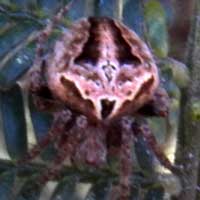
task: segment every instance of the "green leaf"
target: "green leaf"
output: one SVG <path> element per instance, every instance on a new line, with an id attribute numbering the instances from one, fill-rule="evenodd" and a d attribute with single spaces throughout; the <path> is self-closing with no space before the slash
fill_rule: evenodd
<path id="1" fill-rule="evenodd" d="M 0 36 L 0 47 L 1 45 L 0 54 L 0 87 L 4 89 L 10 87 L 12 87 L 17 80 L 31 67 L 34 55 L 33 47 L 29 44 L 35 39 L 36 35 L 36 31 L 38 28 L 38 23 L 28 18 L 27 19 L 17 18 L 12 18 L 6 14 L 0 14 L 1 27 Z"/>
<path id="2" fill-rule="evenodd" d="M 195 121 L 200 121 L 200 100 L 193 100 L 190 105 L 190 113 L 189 113 L 191 117 L 192 120 Z"/>
<path id="3" fill-rule="evenodd" d="M 1 0 L 0 3 L 2 4 L 9 5 L 11 3 L 10 0 Z"/>
<path id="4" fill-rule="evenodd" d="M 165 57 L 167 56 L 169 47 L 168 46 L 168 38 L 167 25 L 165 12 L 162 6 L 159 1 L 155 0 L 149 0 L 144 6 L 144 15 L 145 21 L 147 28 L 147 38 L 150 42 L 151 46 L 153 49 L 155 54 L 159 57 Z"/>
<path id="5" fill-rule="evenodd" d="M 15 199 L 16 200 L 39 200 L 42 189 L 42 188 L 38 183 L 37 185 L 37 180 L 35 180 L 31 178 L 30 179 L 30 180 L 25 181 L 25 182 L 23 186 L 17 195 Z"/>
<path id="6" fill-rule="evenodd" d="M 62 6 L 62 1 L 60 0 L 47 0 L 49 1 L 45 0 L 40 0 L 39 2 L 38 0 L 39 7 L 42 8 L 43 12 L 44 13 L 52 16 L 58 9 L 59 8 Z"/>
<path id="7" fill-rule="evenodd" d="M 135 150 L 137 158 L 137 160 L 142 170 L 144 170 L 149 173 L 155 172 L 154 171 L 154 167 L 153 163 L 154 159 L 154 155 L 152 151 L 149 148 L 146 141 L 145 140 L 142 136 L 138 136 L 137 139 L 137 141 L 135 143 Z"/>
<path id="8" fill-rule="evenodd" d="M 85 200 L 103 200 L 108 199 L 111 189 L 111 185 L 110 181 L 106 180 L 103 180 L 99 181 L 95 183 L 94 183 L 87 196 Z"/>
<path id="9" fill-rule="evenodd" d="M 38 111 L 33 102 L 32 99 L 31 94 L 29 97 L 29 107 L 34 130 L 36 137 L 37 141 L 43 140 L 41 139 L 46 135 L 47 135 L 52 123 L 53 117 L 48 113 Z M 55 155 L 55 150 L 51 144 L 50 146 L 48 146 L 42 154 L 43 155 L 41 155 L 44 160 L 51 160 Z"/>
<path id="10" fill-rule="evenodd" d="M 32 65 L 32 59 L 33 53 L 31 49 L 27 48 L 24 49 L 18 53 L 17 54 L 14 58 L 10 59 L 6 65 L 4 66 L 2 70 L 0 70 L 0 88 L 4 89 L 12 87 L 16 82 L 18 79 L 22 77 Z"/>
<path id="11" fill-rule="evenodd" d="M 128 0 L 126 4 L 124 5 L 123 14 L 123 20 L 125 24 L 126 24 L 136 32 L 140 37 L 144 37 L 143 28 L 144 18 L 141 4 L 141 0 Z"/>
<path id="12" fill-rule="evenodd" d="M 18 85 L 16 85 L 8 91 L 0 92 L 0 108 L 2 120 L 4 134 L 8 152 L 11 157 L 11 158 L 16 159 L 21 158 L 19 157 L 23 156 L 27 149 L 26 127 L 26 123 L 24 113 L 23 100 L 20 88 Z"/>
<path id="13" fill-rule="evenodd" d="M 0 19 L 2 22 L 3 23 L 1 29 L 5 26 L 5 24 L 9 25 L 9 24 L 13 23 L 12 26 L 11 26 L 4 31 L 0 36 L 0 47 L 1 45 L 0 54 L 0 58 L 2 59 L 5 54 L 10 51 L 12 51 L 15 46 L 18 45 L 24 41 L 32 32 L 38 28 L 38 24 L 35 23 L 35 22 L 28 20 L 23 20 L 23 22 L 18 20 L 12 20 L 7 17 L 5 17 L 5 15 L 0 14 Z"/>
<path id="14" fill-rule="evenodd" d="M 160 59 L 158 64 L 161 69 L 162 73 L 165 75 L 167 73 L 171 76 L 170 79 L 174 79 L 173 80 L 177 85 L 178 87 L 183 88 L 187 87 L 189 83 L 190 78 L 189 75 L 189 70 L 187 66 L 183 63 L 172 58 L 163 58 L 165 59 Z"/>
<path id="15" fill-rule="evenodd" d="M 111 0 L 109 1 L 103 0 L 101 1 L 96 1 L 95 11 L 95 15 L 98 16 L 105 16 L 114 17 L 115 14 L 115 10 L 113 9 L 116 3 L 119 3 L 116 1 Z"/>
<path id="16" fill-rule="evenodd" d="M 76 190 L 76 178 L 74 177 L 67 177 L 61 181 L 56 188 L 50 200 L 64 200 L 66 199 L 75 200 L 76 196 L 75 194 Z"/>
<path id="17" fill-rule="evenodd" d="M 140 194 L 141 196 L 140 192 L 140 188 L 138 187 L 132 187 L 131 189 L 131 193 L 130 197 L 131 195 L 130 200 L 140 200 Z"/>
<path id="18" fill-rule="evenodd" d="M 157 188 L 153 188 L 148 191 L 144 199 L 145 200 L 162 200 L 164 197 L 164 189 L 161 187 L 155 187 Z"/>
<path id="19" fill-rule="evenodd" d="M 15 177 L 15 173 L 12 171 L 8 171 L 10 172 L 6 172 L 0 175 L 0 199 L 3 200 L 12 200 L 14 199 L 13 192 L 14 183 Z"/>

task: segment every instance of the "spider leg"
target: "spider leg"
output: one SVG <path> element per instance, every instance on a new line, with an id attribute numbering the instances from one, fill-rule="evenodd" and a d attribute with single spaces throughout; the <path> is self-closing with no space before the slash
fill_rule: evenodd
<path id="1" fill-rule="evenodd" d="M 51 128 L 46 136 L 28 152 L 26 156 L 20 160 L 17 161 L 17 164 L 20 165 L 28 162 L 33 159 L 40 154 L 43 149 L 48 146 L 48 144 L 59 137 L 66 129 L 70 129 L 73 120 L 71 112 L 68 110 L 64 110 L 60 112 L 59 112 L 54 115 L 54 120 Z"/>
<path id="2" fill-rule="evenodd" d="M 126 200 L 129 198 L 130 192 L 130 179 L 132 172 L 132 154 L 133 136 L 132 125 L 133 121 L 132 118 L 124 117 L 121 121 L 121 131 L 122 129 L 120 156 L 120 169 L 119 180 L 119 184 L 117 187 L 113 187 L 113 191 L 111 193 L 111 198 L 112 200 L 116 199 L 116 197 L 117 195 L 120 200 Z"/>
<path id="3" fill-rule="evenodd" d="M 168 115 L 169 111 L 169 101 L 170 103 L 169 97 L 167 93 L 164 88 L 159 87 L 154 94 L 153 98 L 146 104 L 142 107 L 139 109 L 137 113 L 143 116 L 155 116 L 166 117 Z"/>
<path id="4" fill-rule="evenodd" d="M 60 9 L 60 10 L 46 26 L 40 33 L 39 31 L 38 39 L 37 37 L 38 41 L 36 48 L 36 67 L 37 65 L 37 64 L 41 63 L 41 57 L 43 56 L 44 52 L 44 45 L 48 38 L 51 34 L 55 25 L 61 21 L 65 13 L 67 13 L 69 9 L 70 9 L 72 5 L 75 1 L 76 0 L 73 0 L 69 2 L 65 7 Z"/>
<path id="5" fill-rule="evenodd" d="M 34 104 L 42 111 L 46 111 L 50 109 L 48 108 L 55 107 L 58 102 L 57 103 L 53 97 L 53 96 L 50 91 L 45 77 L 43 75 L 45 71 L 46 63 L 43 57 L 44 55 L 44 45 L 48 38 L 51 34 L 55 25 L 60 22 L 64 15 L 70 8 L 74 2 L 76 0 L 72 0 L 72 1 L 65 6 L 65 7 L 60 9 L 60 10 L 46 26 L 43 30 L 39 32 L 37 37 L 36 52 L 36 57 L 34 62 L 33 67 L 30 71 L 30 89 L 31 93 L 34 97 Z"/>
<path id="6" fill-rule="evenodd" d="M 38 182 L 39 184 L 43 185 L 48 181 L 55 178 L 60 172 L 63 166 L 63 163 L 67 157 L 68 158 L 71 159 L 74 155 L 77 148 L 79 144 L 82 137 L 83 130 L 86 129 L 87 125 L 87 120 L 84 116 L 80 116 L 76 118 L 76 122 L 75 124 L 70 131 L 65 132 L 66 135 L 65 140 L 66 141 L 60 141 L 59 146 L 58 152 L 56 157 L 53 161 L 49 168 L 40 176 L 39 175 Z"/>
<path id="7" fill-rule="evenodd" d="M 30 74 L 30 80 L 29 91 L 32 97 L 33 102 L 37 110 L 49 112 L 55 112 L 64 108 L 63 104 L 60 101 L 56 100 L 55 99 L 52 94 L 52 93 L 48 87 L 48 85 L 45 75 L 44 77 L 46 65 L 44 60 L 41 65 L 41 67 L 31 71 Z"/>
<path id="8" fill-rule="evenodd" d="M 74 157 L 74 160 L 76 163 L 87 164 L 94 167 L 99 167 L 103 166 L 106 162 L 107 148 L 106 150 L 105 141 L 105 132 L 102 127 L 97 127 L 90 125 L 92 126 L 88 126 L 83 135 L 82 133 L 82 141 L 78 148 Z"/>
<path id="9" fill-rule="evenodd" d="M 43 185 L 50 180 L 54 179 L 58 175 L 61 170 L 63 166 L 63 161 L 64 163 L 65 159 L 71 157 L 72 153 L 74 149 L 73 150 L 73 146 L 75 142 L 74 140 L 73 143 L 68 138 L 65 142 L 64 141 L 60 147 L 58 152 L 55 159 L 54 159 L 49 168 L 45 169 L 45 170 L 40 177 L 40 174 L 37 180 L 37 183 L 41 185 Z"/>
<path id="10" fill-rule="evenodd" d="M 175 170 L 175 166 L 173 166 L 173 165 L 167 157 L 163 152 L 159 145 L 158 144 L 155 137 L 151 131 L 146 121 L 146 123 L 143 121 L 142 123 L 138 121 L 133 123 L 132 127 L 134 131 L 134 134 L 137 138 L 137 135 L 141 135 L 145 138 L 147 143 L 154 153 L 162 165 L 168 169 L 173 172 Z"/>

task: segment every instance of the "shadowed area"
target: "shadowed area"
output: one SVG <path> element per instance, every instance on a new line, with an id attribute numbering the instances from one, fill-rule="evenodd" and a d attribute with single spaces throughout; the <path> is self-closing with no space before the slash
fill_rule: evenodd
<path id="1" fill-rule="evenodd" d="M 93 17 L 91 17 L 90 19 L 89 17 L 90 27 L 89 32 L 89 36 L 87 42 L 85 44 L 81 54 L 75 59 L 75 63 L 79 64 L 86 63 L 90 63 L 94 65 L 98 62 L 98 59 L 100 55 L 99 51 L 97 47 L 99 46 L 100 40 L 100 33 L 98 31 L 97 27 L 98 27 L 100 22 Z"/>
<path id="2" fill-rule="evenodd" d="M 136 66 L 140 64 L 141 64 L 141 60 L 136 56 L 131 53 L 131 48 L 127 42 L 126 42 L 122 36 L 122 34 L 120 30 L 115 25 L 113 20 L 108 20 L 109 24 L 112 28 L 110 29 L 112 32 L 113 39 L 115 43 L 118 48 L 117 50 L 117 54 L 116 54 L 118 59 L 121 65 L 122 64 L 132 64 Z"/>
<path id="3" fill-rule="evenodd" d="M 90 24 L 89 37 L 83 48 L 82 53 L 75 59 L 75 63 L 78 64 L 90 63 L 94 65 L 97 63 L 101 55 L 101 50 L 102 49 L 98 48 L 103 38 L 101 34 L 102 34 L 102 24 L 106 26 L 109 31 L 113 41 L 116 47 L 116 52 L 113 52 L 121 65 L 124 64 L 131 64 L 135 66 L 141 64 L 141 59 L 131 53 L 131 48 L 129 45 L 122 36 L 121 32 L 115 24 L 113 20 L 105 17 L 98 18 L 94 17 L 90 17 L 89 20 Z"/>
<path id="4" fill-rule="evenodd" d="M 101 102 L 101 113 L 102 119 L 104 119 L 108 117 L 112 112 L 115 104 L 115 101 L 110 101 L 106 99 L 102 99 Z"/>

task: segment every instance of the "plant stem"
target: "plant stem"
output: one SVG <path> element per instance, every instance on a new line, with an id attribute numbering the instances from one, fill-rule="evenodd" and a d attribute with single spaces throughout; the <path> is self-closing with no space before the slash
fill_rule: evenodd
<path id="1" fill-rule="evenodd" d="M 181 105 L 180 118 L 180 122 L 178 134 L 178 148 L 176 154 L 176 162 L 178 165 L 182 165 L 183 169 L 181 178 L 182 186 L 182 191 L 179 196 L 174 199 L 181 200 L 196 200 L 198 177 L 199 164 L 200 152 L 200 136 L 199 132 L 200 128 L 200 124 L 198 118 L 195 118 L 193 109 L 195 104 L 200 101 L 200 89 L 199 91 L 200 82 L 200 22 L 199 18 L 200 12 L 200 1 L 196 0 L 194 13 L 194 17 L 190 34 L 188 46 L 187 50 L 186 63 L 190 70 L 190 82 L 187 88 L 183 89 L 182 90 Z"/>

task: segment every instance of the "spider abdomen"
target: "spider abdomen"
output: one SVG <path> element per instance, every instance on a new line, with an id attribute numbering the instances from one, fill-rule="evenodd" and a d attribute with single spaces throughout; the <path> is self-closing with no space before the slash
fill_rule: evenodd
<path id="1" fill-rule="evenodd" d="M 131 30 L 120 22 L 106 17 L 100 18 L 91 17 L 93 18 L 83 19 L 75 23 L 71 28 L 69 32 L 63 34 L 62 39 L 56 43 L 55 48 L 50 60 L 47 73 L 49 86 L 56 96 L 68 105 L 73 107 L 87 116 L 90 115 L 98 120 L 102 120 L 111 119 L 128 113 L 135 112 L 151 98 L 158 85 L 159 80 L 156 66 L 150 51 L 143 41 L 138 37 L 136 33 Z"/>

